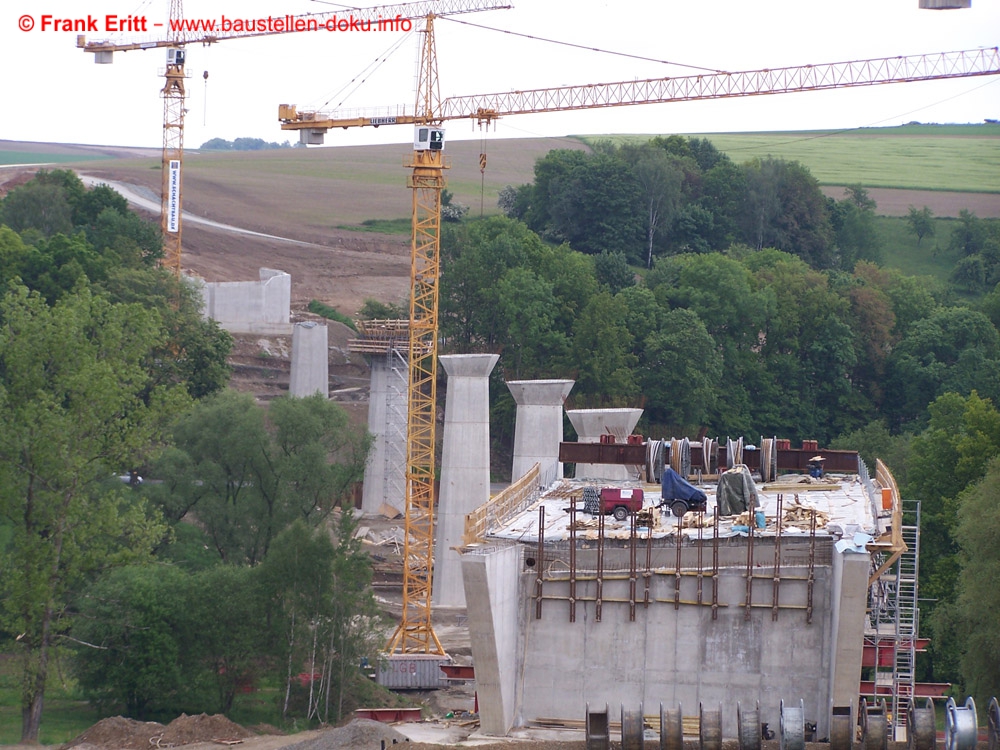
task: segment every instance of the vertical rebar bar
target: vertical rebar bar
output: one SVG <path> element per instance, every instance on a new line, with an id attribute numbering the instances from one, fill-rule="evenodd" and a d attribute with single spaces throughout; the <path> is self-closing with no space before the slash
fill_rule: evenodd
<path id="1" fill-rule="evenodd" d="M 782 522 L 783 508 L 783 494 L 777 494 L 777 514 L 775 544 L 775 551 L 772 584 L 772 621 L 778 620 L 781 559 Z"/>
<path id="2" fill-rule="evenodd" d="M 697 565 L 697 602 L 699 606 L 703 603 L 703 529 L 704 511 L 699 514 L 698 534 Z"/>
<path id="3" fill-rule="evenodd" d="M 629 597 L 630 621 L 635 622 L 635 617 L 636 589 L 637 575 L 637 515 L 635 511 L 630 512 L 630 541 Z"/>
<path id="4" fill-rule="evenodd" d="M 674 604 L 675 610 L 679 609 L 680 598 L 681 578 L 682 544 L 681 522 L 683 517 L 677 518 L 677 524 L 675 532 L 676 544 L 675 579 Z"/>
<path id="5" fill-rule="evenodd" d="M 807 605 L 806 609 L 807 619 L 807 624 L 811 624 L 813 611 L 813 597 L 815 574 L 814 576 L 815 562 L 816 538 L 816 512 L 814 509 L 811 514 L 810 523 L 810 542 L 808 568 L 807 593 Z"/>
<path id="6" fill-rule="evenodd" d="M 576 549 L 576 503 L 575 499 L 571 499 L 569 510 L 570 520 L 569 579 L 569 619 L 571 623 L 575 623 L 576 611 L 576 576 L 577 572 Z"/>
<path id="7" fill-rule="evenodd" d="M 648 608 L 650 596 L 650 587 L 652 575 L 651 566 L 652 538 L 652 522 L 647 530 L 646 545 L 646 561 L 644 574 L 644 607 Z"/>
<path id="8" fill-rule="evenodd" d="M 718 509 L 714 517 L 713 549 L 712 602 L 712 619 L 717 621 L 718 611 L 719 568 L 719 520 Z"/>
<path id="9" fill-rule="evenodd" d="M 538 536 L 538 547 L 536 565 L 536 619 L 540 619 L 542 610 L 543 577 L 544 559 L 543 561 L 544 547 L 545 505 L 539 505 Z"/>
<path id="10" fill-rule="evenodd" d="M 752 598 L 753 570 L 753 543 L 754 537 L 752 524 L 748 528 L 747 558 L 746 569 L 746 595 L 744 619 L 748 622 L 751 618 Z"/>
<path id="11" fill-rule="evenodd" d="M 599 513 L 597 559 L 596 582 L 595 621 L 600 622 L 601 620 L 603 599 L 603 564 L 604 542 L 605 519 L 604 512 Z"/>

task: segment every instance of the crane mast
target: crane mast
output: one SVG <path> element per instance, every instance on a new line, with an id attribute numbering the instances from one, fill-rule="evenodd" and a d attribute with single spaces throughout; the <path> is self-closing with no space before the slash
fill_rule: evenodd
<path id="1" fill-rule="evenodd" d="M 420 60 L 415 112 L 422 123 L 416 127 L 409 185 L 412 191 L 411 274 L 406 490 L 403 599 L 402 618 L 387 646 L 388 653 L 411 653 L 445 654 L 431 624 L 431 607 L 435 502 L 434 491 L 436 428 L 436 385 L 440 259 L 441 192 L 446 184 L 444 176 L 443 131 L 435 127 L 440 100 L 433 26 L 435 17 L 431 14 L 426 17 Z"/>
<path id="2" fill-rule="evenodd" d="M 185 52 L 182 33 L 177 24 L 171 22 L 168 40 L 181 46 L 168 47 L 166 68 L 164 74 L 164 85 L 161 91 L 164 106 L 161 190 L 161 230 L 164 244 L 162 265 L 179 278 L 181 273 L 183 151 L 185 104 Z M 172 22 L 182 18 L 182 0 L 171 0 L 169 15 Z"/>

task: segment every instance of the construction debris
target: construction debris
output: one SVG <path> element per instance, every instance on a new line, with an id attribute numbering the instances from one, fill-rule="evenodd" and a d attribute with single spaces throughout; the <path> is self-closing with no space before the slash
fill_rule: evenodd
<path id="1" fill-rule="evenodd" d="M 793 526 L 799 528 L 809 529 L 811 525 L 811 519 L 815 514 L 816 522 L 816 528 L 825 528 L 829 522 L 830 518 L 828 513 L 816 509 L 802 503 L 797 498 L 784 505 L 784 512 L 782 518 L 782 524 L 786 526 Z"/>

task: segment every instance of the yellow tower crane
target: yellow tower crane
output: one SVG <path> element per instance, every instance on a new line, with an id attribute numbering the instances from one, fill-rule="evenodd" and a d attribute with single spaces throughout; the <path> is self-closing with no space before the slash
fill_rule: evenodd
<path id="1" fill-rule="evenodd" d="M 262 29 L 231 31 L 215 30 L 187 31 L 183 22 L 183 0 L 170 0 L 167 38 L 160 40 L 135 42 L 87 41 L 84 35 L 77 36 L 77 47 L 94 54 L 96 64 L 111 64 L 114 53 L 137 50 L 166 49 L 167 57 L 160 94 L 164 102 L 161 201 L 161 228 L 164 244 L 163 265 L 179 277 L 181 273 L 182 237 L 183 173 L 186 61 L 186 44 L 208 45 L 225 40 L 266 36 L 323 29 L 329 21 L 349 16 L 362 25 L 390 18 L 398 30 L 403 22 L 424 18 L 431 12 L 441 15 L 454 15 L 488 9 L 510 7 L 477 0 L 424 0 L 360 8 L 349 8 L 331 12 L 281 16 Z"/>
<path id="2" fill-rule="evenodd" d="M 385 108 L 345 117 L 317 112 L 298 112 L 294 105 L 278 105 L 282 130 L 298 130 L 304 143 L 322 143 L 325 132 L 332 128 L 411 124 L 416 128 L 409 186 L 413 191 L 411 247 L 410 367 L 407 455 L 406 539 L 402 618 L 386 649 L 391 654 L 413 653 L 445 654 L 431 624 L 434 499 L 433 495 L 439 262 L 441 190 L 445 187 L 442 122 L 464 118 L 485 126 L 504 116 L 696 100 L 729 98 L 1000 74 L 1000 55 L 997 48 L 871 59 L 836 63 L 524 90 L 439 99 L 433 13 L 426 15 L 416 105 L 411 114 L 403 107 Z"/>

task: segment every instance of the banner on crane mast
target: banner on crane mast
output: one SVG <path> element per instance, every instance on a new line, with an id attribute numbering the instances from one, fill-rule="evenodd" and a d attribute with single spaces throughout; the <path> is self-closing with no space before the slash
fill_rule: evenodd
<path id="1" fill-rule="evenodd" d="M 180 176 L 181 164 L 180 160 L 172 160 L 169 162 L 168 173 L 167 223 L 166 227 L 168 232 L 175 233 L 179 232 L 180 216 Z"/>

